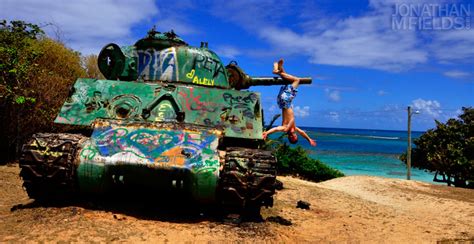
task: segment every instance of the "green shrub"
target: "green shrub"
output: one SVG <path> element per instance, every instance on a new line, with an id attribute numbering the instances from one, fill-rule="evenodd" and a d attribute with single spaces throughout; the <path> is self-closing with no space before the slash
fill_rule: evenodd
<path id="1" fill-rule="evenodd" d="M 85 76 L 85 71 L 81 64 L 80 54 L 68 48 L 64 44 L 47 38 L 44 33 L 37 25 L 26 23 L 22 21 L 0 21 L 0 112 L 2 133 L 0 133 L 0 147 L 4 153 L 0 154 L 0 163 L 16 158 L 22 144 L 31 134 L 41 131 L 47 132 L 64 130 L 65 127 L 58 128 L 53 121 L 68 94 L 70 88 L 77 78 Z"/>
<path id="2" fill-rule="evenodd" d="M 307 151 L 300 146 L 293 148 L 283 142 L 284 134 L 275 139 L 267 139 L 265 143 L 264 148 L 274 151 L 274 154 L 277 159 L 277 172 L 281 175 L 294 175 L 311 181 L 318 182 L 344 176 L 344 174 L 338 170 L 330 167 L 318 160 L 313 159 L 309 157 Z M 274 115 L 269 124 L 264 130 L 269 130 L 281 115 L 279 114 Z"/>
<path id="3" fill-rule="evenodd" d="M 296 175 L 305 179 L 317 182 L 323 181 L 335 178 L 344 176 L 344 174 L 338 170 L 332 168 L 326 165 L 320 161 L 315 159 L 310 158 L 305 150 L 300 146 L 292 148 L 285 143 L 275 146 L 275 155 L 278 161 L 277 168 L 279 174 L 288 175 Z"/>
<path id="4" fill-rule="evenodd" d="M 424 169 L 435 173 L 434 181 L 441 182 L 460 187 L 474 188 L 474 109 L 470 107 L 462 107 L 463 114 L 459 115 L 459 119 L 449 119 L 446 123 L 436 122 L 436 128 L 429 130 L 418 138 L 414 140 L 415 147 L 412 153 L 412 166 L 416 168 Z M 406 163 L 407 155 L 404 154 L 399 158 Z"/>

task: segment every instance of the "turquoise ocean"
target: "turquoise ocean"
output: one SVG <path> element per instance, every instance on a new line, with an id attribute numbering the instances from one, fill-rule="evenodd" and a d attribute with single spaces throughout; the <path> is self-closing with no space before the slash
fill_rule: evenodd
<path id="1" fill-rule="evenodd" d="M 326 164 L 341 171 L 346 175 L 364 175 L 406 179 L 406 165 L 397 158 L 407 150 L 407 131 L 401 131 L 377 130 L 355 129 L 327 128 L 301 127 L 309 134 L 311 138 L 315 138 L 317 142 L 317 147 L 311 147 L 307 141 L 300 136 L 298 144 L 307 150 L 312 158 L 320 160 Z M 434 174 L 417 169 L 412 168 L 412 179 L 432 183 Z M 420 137 L 422 132 L 412 132 L 412 139 Z"/>

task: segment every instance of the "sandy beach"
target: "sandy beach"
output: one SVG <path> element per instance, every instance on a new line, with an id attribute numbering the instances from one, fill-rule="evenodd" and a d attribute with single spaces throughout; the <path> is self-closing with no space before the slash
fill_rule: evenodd
<path id="1" fill-rule="evenodd" d="M 0 242 L 57 242 L 61 241 L 84 242 L 215 242 L 274 242 L 283 243 L 320 242 L 381 243 L 433 243 L 438 241 L 468 243 L 474 242 L 474 190 L 462 189 L 413 181 L 363 176 L 344 177 L 320 183 L 313 183 L 290 177 L 278 177 L 284 184 L 284 189 L 275 194 L 275 207 L 262 210 L 262 218 L 279 217 L 291 221 L 292 225 L 288 226 L 269 221 L 259 222 L 248 222 L 238 225 L 224 223 L 214 217 L 204 214 L 190 215 L 185 212 L 166 213 L 159 209 L 136 210 L 134 206 L 109 205 L 101 206 L 94 202 L 56 206 L 42 206 L 29 199 L 21 186 L 18 166 L 0 166 L 0 236 Z M 309 211 L 295 207 L 298 200 L 303 200 L 311 204 Z"/>

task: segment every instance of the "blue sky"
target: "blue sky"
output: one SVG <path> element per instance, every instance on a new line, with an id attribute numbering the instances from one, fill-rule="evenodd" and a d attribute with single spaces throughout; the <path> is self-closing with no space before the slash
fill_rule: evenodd
<path id="1" fill-rule="evenodd" d="M 301 86 L 294 103 L 297 125 L 304 126 L 405 130 L 407 121 L 406 107 L 410 105 L 421 113 L 413 117 L 413 129 L 424 130 L 434 127 L 434 119 L 444 121 L 459 114 L 461 107 L 474 105 L 474 1 L 414 0 L 381 0 L 359 1 L 340 0 L 300 1 L 211 1 L 154 1 L 150 0 L 112 1 L 77 0 L 73 1 L 41 0 L 0 0 L 0 18 L 20 19 L 39 24 L 44 27 L 50 37 L 61 40 L 70 47 L 85 54 L 98 53 L 105 44 L 112 42 L 122 45 L 130 45 L 143 36 L 155 24 L 160 32 L 172 29 L 190 44 L 196 46 L 202 41 L 207 41 L 210 48 L 220 56 L 225 64 L 234 59 L 249 75 L 270 76 L 273 61 L 281 57 L 285 59 L 285 70 L 296 75 L 313 77 L 313 85 Z M 406 29 L 394 26 L 394 16 L 417 21 L 424 17 L 428 21 L 455 20 L 458 25 L 448 25 L 438 28 L 428 25 L 416 25 Z M 279 113 L 275 99 L 279 87 L 256 87 L 256 91 L 261 92 L 266 117 Z M 423 7 L 437 10 L 420 13 Z"/>

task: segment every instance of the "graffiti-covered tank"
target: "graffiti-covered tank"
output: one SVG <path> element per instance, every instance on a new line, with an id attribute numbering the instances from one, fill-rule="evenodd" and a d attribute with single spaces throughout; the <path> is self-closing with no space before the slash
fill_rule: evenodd
<path id="1" fill-rule="evenodd" d="M 102 193 L 117 190 L 143 190 L 148 194 L 166 198 L 172 195 L 162 194 L 168 192 L 188 195 L 198 203 L 205 204 L 217 203 L 225 207 L 241 209 L 258 209 L 262 206 L 272 206 L 276 173 L 276 161 L 271 152 L 262 149 L 263 112 L 259 93 L 240 90 L 255 85 L 267 85 L 284 84 L 284 80 L 272 77 L 249 77 L 233 61 L 225 67 L 218 56 L 208 48 L 207 43 L 201 43 L 201 47 L 191 47 L 173 32 L 160 33 L 152 29 L 148 35 L 131 46 L 105 45 L 98 57 L 98 65 L 106 80 L 79 78 L 75 83 L 55 120 L 59 124 L 84 126 L 90 129 L 90 135 L 75 133 L 37 133 L 23 146 L 20 164 L 24 186 L 31 198 L 40 199 L 65 196 L 77 193 Z M 304 78 L 301 83 L 311 83 L 311 78 Z"/>

